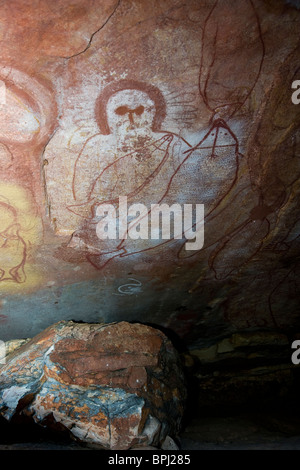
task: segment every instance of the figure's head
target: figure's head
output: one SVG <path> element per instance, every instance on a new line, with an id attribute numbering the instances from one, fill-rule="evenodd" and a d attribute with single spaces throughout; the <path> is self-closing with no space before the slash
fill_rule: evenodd
<path id="1" fill-rule="evenodd" d="M 162 94 L 158 88 L 143 83 L 130 80 L 123 80 L 118 82 L 114 82 L 106 87 L 99 96 L 96 105 L 96 118 L 102 134 L 109 134 L 114 133 L 121 129 L 140 128 L 148 128 L 154 131 L 160 130 L 161 124 L 166 114 L 166 105 Z"/>

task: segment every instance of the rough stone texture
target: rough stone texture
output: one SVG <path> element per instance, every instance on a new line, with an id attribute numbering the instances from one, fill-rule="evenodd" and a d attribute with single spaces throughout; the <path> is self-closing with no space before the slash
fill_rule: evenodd
<path id="1" fill-rule="evenodd" d="M 60 322 L 48 328 L 37 336 L 8 355 L 6 364 L 2 366 L 0 374 L 0 414 L 9 420 L 17 415 L 30 416 L 38 423 L 46 426 L 58 424 L 70 430 L 71 434 L 81 442 L 112 449 L 127 449 L 137 445 L 150 446 L 158 446 L 163 443 L 168 435 L 176 436 L 180 429 L 186 397 L 185 381 L 179 356 L 169 340 L 161 331 L 145 325 L 123 322 L 104 325 L 67 322 Z"/>
<path id="2" fill-rule="evenodd" d="M 0 218 L 0 340 L 32 337 L 48 326 L 62 319 L 106 323 L 123 320 L 149 322 L 168 328 L 179 335 L 191 350 L 205 349 L 236 333 L 263 329 L 285 334 L 299 328 L 299 142 L 300 106 L 292 103 L 292 82 L 299 79 L 299 41 L 300 13 L 298 0 L 161 0 L 3 0 L 0 5 Z M 96 236 L 96 207 L 108 202 L 117 206 L 118 196 L 127 196 L 129 207 L 134 203 L 201 203 L 205 204 L 204 247 L 194 251 L 186 250 L 186 239 L 166 240 L 132 239 L 101 241 Z"/>
<path id="3" fill-rule="evenodd" d="M 213 342 L 209 347 L 192 350 L 189 355 L 185 356 L 185 362 L 187 376 L 192 378 L 193 384 L 192 398 L 188 401 L 194 404 L 189 408 L 193 419 L 193 409 L 197 408 L 200 412 L 200 416 L 210 410 L 213 414 L 217 409 L 221 414 L 224 410 L 235 409 L 247 410 L 250 414 L 269 408 L 276 409 L 286 403 L 290 404 L 296 410 L 298 406 L 297 398 L 299 391 L 299 367 L 291 362 L 292 351 L 291 346 L 294 337 L 289 339 L 285 334 L 267 331 L 263 331 L 236 333 L 217 342 Z"/>

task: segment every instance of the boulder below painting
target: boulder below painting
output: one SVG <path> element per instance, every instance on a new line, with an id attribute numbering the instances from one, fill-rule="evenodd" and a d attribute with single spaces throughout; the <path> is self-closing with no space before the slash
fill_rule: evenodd
<path id="1" fill-rule="evenodd" d="M 180 357 L 170 341 L 161 331 L 141 324 L 123 322 L 103 325 L 68 322 L 59 322 L 44 331 L 9 354 L 0 372 L 0 414 L 8 420 L 12 420 L 19 416 L 29 416 L 37 423 L 43 426 L 62 427 L 70 431 L 71 435 L 82 443 L 109 449 L 128 449 L 134 446 L 161 446 L 168 435 L 176 437 L 181 427 L 186 396 L 186 386 Z"/>

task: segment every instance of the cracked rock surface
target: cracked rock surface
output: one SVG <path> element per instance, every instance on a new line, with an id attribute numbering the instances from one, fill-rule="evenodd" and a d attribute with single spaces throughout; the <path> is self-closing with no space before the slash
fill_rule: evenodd
<path id="1" fill-rule="evenodd" d="M 0 374 L 0 414 L 9 421 L 16 418 L 29 417 L 39 424 L 46 426 L 51 422 L 51 426 L 67 429 L 76 440 L 101 448 L 114 449 L 128 449 L 136 445 L 160 446 L 168 434 L 175 437 L 180 429 L 186 393 L 184 378 L 178 353 L 169 340 L 161 331 L 142 324 L 124 322 L 108 324 L 91 324 L 62 321 L 51 326 L 9 354 Z"/>

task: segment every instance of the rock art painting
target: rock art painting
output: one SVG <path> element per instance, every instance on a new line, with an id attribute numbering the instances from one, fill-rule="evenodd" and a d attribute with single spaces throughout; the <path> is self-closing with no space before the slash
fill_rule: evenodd
<path id="1" fill-rule="evenodd" d="M 41 147 L 48 137 L 48 133 L 51 128 L 49 109 L 50 101 L 50 91 L 38 80 L 15 68 L 1 65 L 0 74 L 3 93 L 0 108 L 0 119 L 1 123 L 0 138 L 0 206 L 1 217 L 0 264 L 0 288 L 2 292 L 18 290 L 24 287 L 33 288 L 40 284 L 39 278 L 41 274 L 40 270 L 36 267 L 32 255 L 37 247 L 42 243 L 43 230 L 42 213 L 44 201 L 42 185 L 40 179 L 40 165 L 39 156 Z"/>
<path id="2" fill-rule="evenodd" d="M 97 216 L 96 211 L 100 204 L 117 204 L 120 196 L 126 196 L 128 204 L 141 202 L 149 208 L 152 204 L 166 203 L 171 205 L 177 202 L 184 204 L 205 204 L 206 218 L 212 213 L 234 186 L 237 181 L 240 154 L 238 139 L 224 121 L 220 119 L 216 120 L 202 140 L 192 148 L 186 140 L 171 132 L 162 132 L 161 126 L 166 114 L 166 103 L 160 90 L 148 84 L 124 80 L 107 86 L 97 100 L 95 112 L 98 125 L 101 133 L 87 140 L 75 163 L 72 181 L 72 192 L 75 203 L 62 208 L 62 218 L 66 209 L 83 219 L 78 222 L 79 230 L 75 230 L 68 246 L 72 248 L 83 248 L 88 252 L 87 259 L 96 267 L 101 269 L 112 259 L 119 256 L 123 257 L 132 254 L 153 249 L 158 245 L 166 245 L 166 241 L 140 240 L 130 240 L 122 234 L 121 240 L 98 240 L 96 233 Z M 61 213 L 57 213 L 55 220 L 57 225 Z M 216 175 L 212 183 L 211 174 Z"/>
<path id="3" fill-rule="evenodd" d="M 188 1 L 84 0 L 28 3 L 15 0 L 0 3 L 0 172 L 0 292 L 4 296 L 29 290 L 26 307 L 15 308 L 4 302 L 1 314 L 7 336 L 11 334 L 13 318 L 19 320 L 26 330 L 28 312 L 35 312 L 37 329 L 63 319 L 93 320 L 150 319 L 154 310 L 157 323 L 167 325 L 187 321 L 188 328 L 182 327 L 182 334 L 197 342 L 198 326 L 221 335 L 228 330 L 257 327 L 285 328 L 297 322 L 296 314 L 286 315 L 286 309 L 296 309 L 299 244 L 299 144 L 300 108 L 291 101 L 292 82 L 299 79 L 299 10 L 283 0 Z M 182 208 L 182 214 L 170 213 L 170 227 L 177 219 L 182 223 L 167 237 L 159 217 L 152 226 L 151 205 Z M 195 249 L 188 249 L 192 240 L 188 235 L 203 227 L 203 239 Z M 106 231 L 118 229 L 118 236 L 98 237 L 106 222 Z M 184 217 L 183 208 L 189 204 L 195 210 L 190 218 Z M 204 205 L 204 213 L 197 219 L 196 205 Z M 47 313 L 40 313 L 38 298 L 43 300 Z"/>
<path id="4" fill-rule="evenodd" d="M 6 289 L 11 290 L 19 284 L 29 283 L 29 285 L 37 285 L 39 273 L 34 270 L 32 263 L 32 255 L 36 248 L 41 242 L 41 234 L 42 229 L 41 220 L 36 210 L 31 196 L 22 187 L 5 183 L 0 183 L 0 200 L 1 226 L 0 240 L 1 244 L 0 249 L 1 264 L 0 269 L 0 290 Z"/>
<path id="5" fill-rule="evenodd" d="M 235 9 L 235 15 L 229 15 L 228 4 L 220 0 L 211 3 L 211 8 L 205 20 L 202 32 L 202 43 L 199 82 L 199 91 L 203 100 L 212 113 L 216 116 L 231 118 L 236 114 L 250 97 L 260 76 L 265 54 L 265 47 L 262 35 L 260 20 L 252 0 L 240 1 L 234 0 L 231 7 Z M 242 49 L 246 67 L 239 56 Z M 229 68 L 232 73 L 227 73 Z"/>
<path id="6" fill-rule="evenodd" d="M 133 243 L 129 240 L 124 241 L 110 240 L 106 243 L 97 242 L 96 229 L 95 212 L 99 204 L 117 203 L 120 196 L 127 196 L 127 204 L 141 203 L 150 208 L 151 204 L 157 204 L 161 202 L 168 189 L 169 183 L 183 158 L 183 152 L 190 147 L 185 140 L 172 133 L 161 131 L 161 123 L 165 116 L 166 105 L 162 94 L 157 88 L 143 83 L 122 81 L 107 87 L 99 98 L 96 109 L 96 114 L 100 130 L 104 131 L 104 136 L 98 136 L 87 143 L 75 164 L 73 183 L 73 190 L 74 198 L 78 203 L 68 207 L 69 210 L 83 216 L 85 220 L 90 220 L 90 224 L 84 227 L 85 234 L 75 233 L 70 246 L 74 246 L 74 240 L 87 246 L 94 246 L 101 258 L 101 251 L 113 257 L 118 255 L 125 256 L 131 252 L 141 251 L 151 248 L 151 242 Z M 103 155 L 94 155 L 93 150 L 103 148 Z"/>

